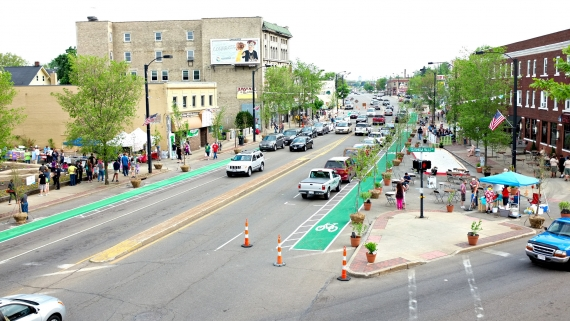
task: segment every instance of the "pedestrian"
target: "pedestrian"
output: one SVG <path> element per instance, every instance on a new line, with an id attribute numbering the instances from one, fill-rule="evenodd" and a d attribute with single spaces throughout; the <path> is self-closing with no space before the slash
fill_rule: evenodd
<path id="1" fill-rule="evenodd" d="M 121 158 L 121 163 L 123 175 L 126 177 L 128 177 L 129 164 L 129 160 L 125 152 Z"/>
<path id="2" fill-rule="evenodd" d="M 207 141 L 205 148 L 205 155 L 207 161 L 209 159 L 211 147 Z"/>
<path id="3" fill-rule="evenodd" d="M 283 133 L 284 129 L 284 125 L 282 121 L 280 124 L 280 128 L 279 132 L 282 133 Z"/>
<path id="4" fill-rule="evenodd" d="M 177 159 L 177 163 L 180 163 L 182 159 L 182 150 L 180 146 L 178 145 L 176 148 Z"/>
<path id="5" fill-rule="evenodd" d="M 402 211 L 403 207 L 404 191 L 401 182 L 398 182 L 396 186 L 396 192 L 395 196 L 397 203 L 397 209 Z"/>
<path id="6" fill-rule="evenodd" d="M 472 181 L 470 182 L 471 192 L 475 195 L 474 202 L 474 206 L 477 206 L 478 204 L 478 191 L 479 183 L 477 179 L 476 178 L 472 178 Z"/>
<path id="7" fill-rule="evenodd" d="M 59 160 L 59 154 L 57 150 L 55 148 L 52 153 L 52 164 L 53 162 L 57 163 Z M 52 168 L 54 168 L 53 166 Z"/>
<path id="8" fill-rule="evenodd" d="M 461 208 L 463 209 L 465 208 L 464 203 L 466 199 L 466 187 L 465 182 L 462 178 L 461 181 L 460 189 L 461 199 Z"/>
<path id="9" fill-rule="evenodd" d="M 557 159 L 555 154 L 553 154 L 551 159 L 550 160 L 551 178 L 555 178 L 556 177 L 556 173 L 558 169 L 558 159 Z"/>
<path id="10" fill-rule="evenodd" d="M 494 198 L 495 195 L 491 186 L 489 186 L 484 194 L 484 195 L 486 202 L 486 213 L 490 214 L 491 212 L 492 214 L 492 210 Z"/>
<path id="11" fill-rule="evenodd" d="M 506 207 L 509 201 L 510 192 L 508 186 L 509 185 L 504 185 L 503 189 L 502 190 L 503 205 L 506 209 Z"/>
<path id="12" fill-rule="evenodd" d="M 51 153 L 52 153 L 51 149 L 47 146 L 46 147 L 46 163 L 51 163 L 52 159 Z"/>
<path id="13" fill-rule="evenodd" d="M 421 126 L 420 125 L 417 131 L 418 135 L 418 141 L 421 141 L 422 139 L 423 130 Z"/>
<path id="14" fill-rule="evenodd" d="M 38 177 L 38 183 L 40 194 L 39 196 L 47 196 L 46 192 L 45 191 L 46 181 L 46 177 L 44 173 L 40 173 Z"/>
<path id="15" fill-rule="evenodd" d="M 114 172 L 113 174 L 112 181 L 110 182 L 114 182 L 116 178 L 117 183 L 119 182 L 118 177 L 120 169 L 120 165 L 121 166 L 118 160 L 116 159 L 113 164 L 113 168 Z"/>
<path id="16" fill-rule="evenodd" d="M 564 162 L 564 172 L 565 182 L 566 180 L 567 182 L 570 177 L 570 156 L 567 156 Z"/>
<path id="17" fill-rule="evenodd" d="M 216 143 L 215 142 L 212 146 L 213 155 L 213 159 L 217 159 L 218 148 L 218 144 Z"/>
<path id="18" fill-rule="evenodd" d="M 20 200 L 21 212 L 24 213 L 28 214 L 28 209 L 27 194 L 25 193 L 24 192 L 20 198 Z"/>
<path id="19" fill-rule="evenodd" d="M 81 161 L 77 161 L 77 166 L 76 164 L 77 170 L 77 184 L 80 184 L 82 181 L 84 166 L 83 168 L 82 163 Z"/>
<path id="20" fill-rule="evenodd" d="M 75 186 L 76 184 L 76 171 L 77 169 L 73 163 L 71 163 L 68 167 L 67 169 L 70 176 L 70 186 Z"/>
<path id="21" fill-rule="evenodd" d="M 92 183 L 93 169 L 91 162 L 88 160 L 85 165 L 86 179 L 88 182 Z"/>
<path id="22" fill-rule="evenodd" d="M 185 142 L 184 147 L 184 154 L 186 155 L 190 155 L 190 150 L 188 142 Z"/>
<path id="23" fill-rule="evenodd" d="M 47 166 L 44 172 L 45 177 L 46 175 L 46 188 L 45 186 L 46 195 L 49 195 L 49 187 L 51 175 L 50 167 L 49 169 Z M 51 169 L 55 169 L 55 165 L 53 165 Z"/>
<path id="24" fill-rule="evenodd" d="M 12 196 L 16 202 L 16 204 L 18 204 L 18 200 L 17 199 L 15 186 L 12 178 L 10 181 L 8 185 L 8 189 L 6 191 L 9 195 L 9 201 L 8 205 L 11 205 Z"/>
<path id="25" fill-rule="evenodd" d="M 38 164 L 38 162 L 41 162 L 41 156 L 40 151 L 37 145 L 36 145 L 34 149 L 34 151 L 36 155 L 36 162 L 33 164 Z"/>
<path id="26" fill-rule="evenodd" d="M 58 190 L 60 189 L 60 182 L 61 170 L 59 164 L 56 164 L 56 166 L 53 173 L 53 181 L 55 189 Z"/>
<path id="27" fill-rule="evenodd" d="M 38 154 L 36 153 L 36 149 L 33 148 L 31 154 L 31 163 L 33 164 L 37 164 L 37 160 Z"/>
<path id="28" fill-rule="evenodd" d="M 103 161 L 100 158 L 97 165 L 99 173 L 98 176 L 98 182 L 100 179 L 102 183 L 103 182 L 105 181 L 105 169 Z"/>

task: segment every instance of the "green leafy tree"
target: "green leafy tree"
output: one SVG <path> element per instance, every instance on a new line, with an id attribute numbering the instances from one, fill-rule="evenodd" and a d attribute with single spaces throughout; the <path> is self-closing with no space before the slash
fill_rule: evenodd
<path id="1" fill-rule="evenodd" d="M 71 84 L 71 71 L 72 73 L 71 59 L 77 57 L 77 52 L 76 47 L 70 47 L 65 52 L 65 54 L 62 54 L 52 60 L 47 66 L 50 68 L 56 69 L 58 80 L 61 85 Z"/>
<path id="2" fill-rule="evenodd" d="M 219 107 L 213 118 L 212 122 L 213 130 L 212 130 L 217 141 L 222 139 L 221 131 L 222 133 L 222 124 L 224 117 L 226 117 L 227 112 L 227 108 L 226 106 L 223 106 Z"/>
<path id="3" fill-rule="evenodd" d="M 343 105 L 344 103 L 344 99 L 347 98 L 350 93 L 350 89 L 346 82 L 342 78 L 338 78 L 337 81 L 336 99 L 339 100 L 339 98 L 342 102 Z"/>
<path id="4" fill-rule="evenodd" d="M 375 86 L 377 91 L 384 91 L 386 89 L 387 79 L 388 78 L 384 77 L 376 80 Z"/>
<path id="5" fill-rule="evenodd" d="M 187 136 L 190 129 L 188 123 L 183 121 L 182 113 L 180 109 L 176 103 L 173 103 L 171 107 L 172 109 L 172 119 L 174 122 L 176 129 L 174 133 L 175 137 L 175 141 L 177 145 L 182 147 L 182 145 Z M 182 152 L 183 158 L 183 165 L 185 165 L 185 158 L 186 154 Z"/>
<path id="6" fill-rule="evenodd" d="M 0 162 L 4 161 L 4 155 L 9 143 L 13 139 L 12 132 L 15 127 L 24 120 L 26 116 L 23 112 L 23 108 L 9 108 L 8 106 L 12 104 L 13 99 L 16 95 L 16 92 L 13 86 L 10 73 L 6 72 L 2 72 L 0 67 Z"/>
<path id="7" fill-rule="evenodd" d="M 534 82 L 529 86 L 533 88 L 544 90 L 548 92 L 548 98 L 552 99 L 556 99 L 558 101 L 563 101 L 570 98 L 570 84 L 568 84 L 566 80 L 559 82 L 554 81 L 552 78 L 546 79 L 533 78 Z M 565 73 L 565 75 L 570 75 L 570 63 L 561 58 L 556 58 L 554 59 L 557 69 Z M 562 53 L 567 56 L 570 56 L 570 45 L 562 50 Z"/>
<path id="8" fill-rule="evenodd" d="M 367 82 L 367 83 L 364 84 L 364 90 L 370 93 L 370 92 L 374 91 L 375 87 L 371 84 Z"/>
<path id="9" fill-rule="evenodd" d="M 240 129 L 240 134 L 243 135 L 243 131 L 244 129 L 249 127 L 253 127 L 254 122 L 252 114 L 247 111 L 241 111 L 237 113 L 234 123 L 237 128 Z"/>
<path id="10" fill-rule="evenodd" d="M 355 212 L 357 212 L 359 207 L 358 200 L 361 194 L 361 183 L 367 178 L 373 175 L 375 172 L 373 168 L 378 158 L 379 149 L 375 147 L 371 148 L 359 148 L 352 158 L 353 158 L 354 162 L 355 176 L 358 180 L 358 192 L 355 198 Z"/>
<path id="11" fill-rule="evenodd" d="M 334 72 L 327 72 L 323 75 L 322 80 L 334 80 L 335 78 L 336 73 Z"/>
<path id="12" fill-rule="evenodd" d="M 110 61 L 105 58 L 90 56 L 79 56 L 71 59 L 71 83 L 78 87 L 77 92 L 64 88 L 62 93 L 51 93 L 56 98 L 64 111 L 69 113 L 70 121 L 66 123 L 66 133 L 69 140 L 81 138 L 84 143 L 98 148 L 99 154 L 104 161 L 106 169 L 110 160 L 116 156 L 115 151 L 116 146 L 112 142 L 121 131 L 132 122 L 136 114 L 137 104 L 143 95 L 142 89 L 144 82 L 141 77 L 133 77 L 128 73 L 129 65 L 125 62 Z M 106 171 L 105 185 L 109 184 L 108 179 L 108 171 Z"/>
<path id="13" fill-rule="evenodd" d="M 295 96 L 297 91 L 291 71 L 287 65 L 283 67 L 274 67 L 266 69 L 265 78 L 265 83 L 262 96 L 263 106 L 261 117 L 265 124 L 264 128 L 267 128 L 269 120 L 273 115 L 288 115 L 295 104 Z"/>
<path id="14" fill-rule="evenodd" d="M 305 63 L 299 60 L 297 60 L 294 66 L 293 72 L 294 80 L 296 84 L 297 94 L 296 96 L 299 108 L 305 110 L 311 109 L 314 101 L 322 87 L 322 74 L 323 70 L 319 70 L 315 65 Z"/>
<path id="15" fill-rule="evenodd" d="M 27 61 L 19 56 L 15 54 L 8 52 L 6 53 L 0 53 L 0 67 L 8 67 L 25 66 L 29 65 Z"/>

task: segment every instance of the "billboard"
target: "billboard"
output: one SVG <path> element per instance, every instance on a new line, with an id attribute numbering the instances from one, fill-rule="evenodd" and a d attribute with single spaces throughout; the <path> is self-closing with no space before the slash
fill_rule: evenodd
<path id="1" fill-rule="evenodd" d="M 210 39 L 211 47 L 210 46 L 211 64 L 216 65 L 225 64 L 236 65 L 243 64 L 247 65 L 260 63 L 260 59 L 259 55 L 260 51 L 260 38 L 238 38 L 234 39 Z"/>
<path id="2" fill-rule="evenodd" d="M 255 91 L 255 97 L 258 98 L 257 93 L 257 91 L 252 90 L 252 87 L 237 87 L 237 99 L 247 99 L 252 100 L 252 95 Z"/>

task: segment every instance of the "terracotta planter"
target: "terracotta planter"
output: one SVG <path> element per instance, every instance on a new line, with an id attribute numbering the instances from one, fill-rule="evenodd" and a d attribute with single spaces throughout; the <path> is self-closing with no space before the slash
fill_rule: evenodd
<path id="1" fill-rule="evenodd" d="M 390 186 L 391 182 L 391 179 L 389 178 L 384 178 L 383 180 L 384 186 Z"/>
<path id="2" fill-rule="evenodd" d="M 448 212 L 450 213 L 453 212 L 454 206 L 453 204 L 449 204 L 451 205 L 446 205 L 447 211 Z"/>
<path id="3" fill-rule="evenodd" d="M 26 214 L 28 213 L 19 212 L 14 214 L 13 213 L 13 217 L 16 222 L 17 225 L 21 225 L 25 223 L 26 223 L 28 215 Z"/>
<path id="4" fill-rule="evenodd" d="M 482 167 L 477 167 L 476 169 L 477 173 L 482 173 Z"/>
<path id="5" fill-rule="evenodd" d="M 478 241 L 479 235 L 470 235 L 469 232 L 467 236 L 468 240 L 468 244 L 471 245 L 476 245 Z"/>
<path id="6" fill-rule="evenodd" d="M 364 204 L 363 202 L 364 210 L 369 211 L 370 211 L 372 203 L 370 202 L 365 202 Z"/>
<path id="7" fill-rule="evenodd" d="M 355 236 L 357 237 L 350 237 L 351 245 L 353 247 L 358 247 L 360 245 L 361 237 L 359 236 Z"/>
<path id="8" fill-rule="evenodd" d="M 235 154 L 239 154 L 241 151 L 241 149 L 237 148 L 235 148 L 234 151 Z"/>
<path id="9" fill-rule="evenodd" d="M 561 210 L 560 216 L 563 217 L 570 217 L 570 212 L 562 211 Z"/>
<path id="10" fill-rule="evenodd" d="M 397 159 L 395 159 L 392 161 L 394 167 L 395 166 L 399 166 L 401 162 L 401 160 Z"/>
<path id="11" fill-rule="evenodd" d="M 377 187 L 379 188 L 375 188 L 375 190 L 379 191 L 381 194 L 383 189 L 382 187 Z"/>
<path id="12" fill-rule="evenodd" d="M 163 167 L 162 163 L 153 163 L 154 168 L 158 170 L 162 169 L 162 165 Z"/>
<path id="13" fill-rule="evenodd" d="M 372 254 L 367 252 L 366 255 L 368 263 L 373 263 L 375 262 L 376 254 L 377 253 Z"/>
<path id="14" fill-rule="evenodd" d="M 141 184 L 142 181 L 139 179 L 131 179 L 130 181 L 134 189 L 135 188 L 139 188 Z"/>
<path id="15" fill-rule="evenodd" d="M 363 223 L 365 218 L 365 214 L 358 212 L 350 215 L 351 221 L 354 223 Z"/>
<path id="16" fill-rule="evenodd" d="M 190 166 L 188 165 L 181 165 L 180 167 L 183 173 L 184 172 L 188 172 L 190 168 Z"/>
<path id="17" fill-rule="evenodd" d="M 407 155 L 411 155 L 411 152 L 407 149 L 406 148 L 406 153 Z"/>
<path id="18" fill-rule="evenodd" d="M 530 227 L 538 229 L 542 228 L 543 224 L 545 220 L 544 218 L 538 215 L 531 215 L 529 218 Z"/>
<path id="19" fill-rule="evenodd" d="M 418 142 L 416 142 L 414 146 L 416 147 L 416 148 L 420 146 L 420 143 Z"/>
<path id="20" fill-rule="evenodd" d="M 407 141 L 411 143 L 412 142 L 412 138 L 408 138 L 408 140 Z"/>

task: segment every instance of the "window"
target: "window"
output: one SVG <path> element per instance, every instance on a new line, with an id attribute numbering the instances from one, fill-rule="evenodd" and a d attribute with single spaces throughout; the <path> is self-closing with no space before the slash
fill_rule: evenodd
<path id="1" fill-rule="evenodd" d="M 154 33 L 155 35 L 155 41 L 162 41 L 162 32 L 156 32 Z"/>
<path id="2" fill-rule="evenodd" d="M 543 75 L 547 75 L 547 70 L 548 58 L 544 58 L 543 73 Z"/>
<path id="3" fill-rule="evenodd" d="M 508 66 L 510 64 L 506 63 L 508 64 L 505 64 L 504 73 L 504 78 L 507 78 Z M 512 72 L 512 67 L 511 70 Z"/>
<path id="4" fill-rule="evenodd" d="M 182 70 L 182 80 L 184 81 L 188 81 L 189 79 L 189 71 L 187 70 Z"/>
<path id="5" fill-rule="evenodd" d="M 192 107 L 196 107 L 196 97 L 194 94 L 192 97 Z"/>
<path id="6" fill-rule="evenodd" d="M 131 62 L 131 52 L 125 52 L 124 55 L 124 60 L 127 62 Z"/>
<path id="7" fill-rule="evenodd" d="M 557 63 L 560 58 L 560 56 L 558 56 L 556 57 L 555 66 L 555 76 L 558 76 L 559 75 L 559 71 L 558 68 Z"/>
<path id="8" fill-rule="evenodd" d="M 162 81 L 168 81 L 168 71 L 166 70 L 162 70 Z"/>
<path id="9" fill-rule="evenodd" d="M 205 106 L 205 95 L 201 95 L 201 105 L 202 107 Z"/>
<path id="10" fill-rule="evenodd" d="M 187 96 L 183 96 L 182 98 L 183 98 L 182 102 L 182 106 L 183 108 L 187 108 Z"/>
<path id="11" fill-rule="evenodd" d="M 527 60 L 527 71 L 526 76 L 529 77 L 530 77 L 530 60 Z"/>
<path id="12" fill-rule="evenodd" d="M 526 102 L 525 107 L 529 107 L 529 101 L 530 95 L 530 91 L 527 90 L 526 93 Z"/>
<path id="13" fill-rule="evenodd" d="M 177 105 L 177 96 L 173 96 L 172 99 L 172 106 Z"/>
<path id="14" fill-rule="evenodd" d="M 156 60 L 154 61 L 158 62 L 162 62 L 162 51 L 155 51 L 155 56 Z"/>
<path id="15" fill-rule="evenodd" d="M 131 70 L 130 73 L 132 76 L 137 76 L 137 71 L 135 70 Z"/>
<path id="16" fill-rule="evenodd" d="M 533 66 L 532 77 L 535 77 L 536 75 L 536 59 L 534 59 L 533 62 Z"/>
<path id="17" fill-rule="evenodd" d="M 557 111 L 558 109 L 557 102 L 558 104 L 556 97 L 554 100 L 553 111 Z"/>
<path id="18" fill-rule="evenodd" d="M 547 141 L 548 129 L 548 125 L 547 127 L 548 122 L 542 122 L 539 124 L 543 125 L 541 127 L 541 142 L 547 144 L 548 140 Z"/>
<path id="19" fill-rule="evenodd" d="M 566 110 L 570 110 L 570 99 L 566 99 L 565 101 L 565 105 L 564 109 Z"/>
<path id="20" fill-rule="evenodd" d="M 209 95 L 209 106 L 213 106 L 213 95 Z"/>
<path id="21" fill-rule="evenodd" d="M 555 146 L 557 145 L 557 137 L 558 130 L 557 123 L 551 122 L 549 123 L 550 127 L 550 145 Z"/>
<path id="22" fill-rule="evenodd" d="M 523 107 L 522 106 L 522 90 L 517 90 L 517 106 Z"/>
<path id="23" fill-rule="evenodd" d="M 513 67 L 513 63 L 510 63 L 510 76 L 513 77 L 513 69 L 514 71 Z"/>
<path id="24" fill-rule="evenodd" d="M 190 61 L 194 61 L 194 51 L 192 50 L 188 50 L 187 53 L 187 60 Z"/>
<path id="25" fill-rule="evenodd" d="M 518 69 L 517 71 L 518 77 L 522 77 L 522 63 L 520 60 L 518 63 Z"/>
<path id="26" fill-rule="evenodd" d="M 186 32 L 187 40 L 188 41 L 193 41 L 194 39 L 194 32 L 192 31 L 188 31 Z"/>
<path id="27" fill-rule="evenodd" d="M 509 104 L 512 105 L 513 105 L 513 92 L 511 89 L 510 93 Z"/>
<path id="28" fill-rule="evenodd" d="M 124 42 L 130 42 L 131 40 L 131 34 L 129 33 L 124 33 Z"/>
<path id="29" fill-rule="evenodd" d="M 563 147 L 563 149 L 570 150 L 570 124 L 564 124 L 564 134 L 562 143 Z"/>
<path id="30" fill-rule="evenodd" d="M 532 101 L 531 108 L 534 108 L 535 106 L 535 91 L 533 91 L 532 94 Z"/>
<path id="31" fill-rule="evenodd" d="M 199 81 L 200 79 L 200 71 L 198 70 L 194 70 L 193 73 L 193 80 L 195 81 Z"/>
<path id="32" fill-rule="evenodd" d="M 113 60 L 113 53 L 111 50 L 109 53 L 109 59 L 112 60 Z"/>
<path id="33" fill-rule="evenodd" d="M 39 81 L 39 76 L 36 75 L 36 81 Z"/>
<path id="34" fill-rule="evenodd" d="M 158 81 L 158 72 L 156 70 L 152 70 L 151 73 L 151 81 Z"/>
<path id="35" fill-rule="evenodd" d="M 547 92 L 543 91 L 541 91 L 540 94 L 540 108 L 546 108 L 547 110 Z"/>
<path id="36" fill-rule="evenodd" d="M 112 42 L 112 32 L 110 32 L 109 35 L 109 42 Z"/>

